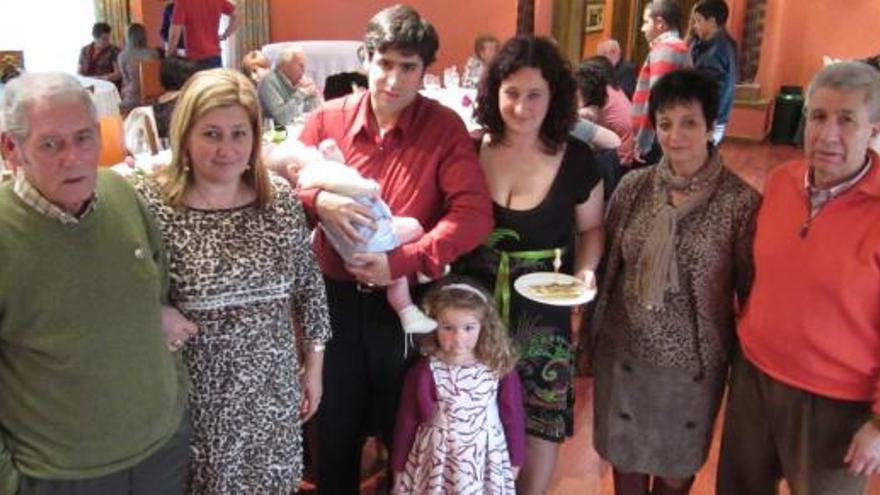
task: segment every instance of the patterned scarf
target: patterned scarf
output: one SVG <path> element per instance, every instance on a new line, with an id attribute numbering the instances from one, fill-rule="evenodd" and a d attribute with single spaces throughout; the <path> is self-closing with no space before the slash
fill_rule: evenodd
<path id="1" fill-rule="evenodd" d="M 723 167 L 723 163 L 718 152 L 713 148 L 705 165 L 692 176 L 688 178 L 679 177 L 674 174 L 665 155 L 657 165 L 655 184 L 663 197 L 662 205 L 656 213 L 650 230 L 643 246 L 638 263 L 637 285 L 639 292 L 640 303 L 648 309 L 658 310 L 663 308 L 665 291 L 677 292 L 679 279 L 676 252 L 676 243 L 679 221 L 693 211 L 706 203 L 717 187 Z M 672 206 L 668 200 L 670 191 L 690 192 L 679 206 Z"/>

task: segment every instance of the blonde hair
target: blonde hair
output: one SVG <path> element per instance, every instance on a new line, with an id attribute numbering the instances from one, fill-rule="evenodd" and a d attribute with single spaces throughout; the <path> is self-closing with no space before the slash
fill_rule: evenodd
<path id="1" fill-rule="evenodd" d="M 183 87 L 177 101 L 170 124 L 170 137 L 173 157 L 171 164 L 160 172 L 163 192 L 169 204 L 173 206 L 181 206 L 185 192 L 193 185 L 194 178 L 188 148 L 188 142 L 193 126 L 204 114 L 213 109 L 237 105 L 241 106 L 248 115 L 252 130 L 253 144 L 248 168 L 243 174 L 244 181 L 256 191 L 256 203 L 261 208 L 266 208 L 271 201 L 273 191 L 267 170 L 261 160 L 261 129 L 262 115 L 257 95 L 252 83 L 242 74 L 236 71 L 227 69 L 213 69 L 198 72 L 191 77 Z"/>
<path id="2" fill-rule="evenodd" d="M 435 286 L 427 293 L 422 302 L 423 309 L 430 317 L 437 319 L 446 309 L 460 309 L 480 312 L 481 331 L 474 351 L 476 358 L 500 377 L 514 369 L 518 357 L 511 340 L 492 302 L 492 298 L 478 285 L 469 281 L 458 278 L 447 280 Z M 428 354 L 435 354 L 439 349 L 436 330 L 420 341 L 422 351 Z"/>
<path id="3" fill-rule="evenodd" d="M 259 50 L 254 50 L 249 52 L 243 57 L 241 65 L 242 70 L 246 76 L 251 77 L 251 74 L 256 71 L 257 68 L 262 68 L 267 70 L 271 68 L 270 60 Z"/>

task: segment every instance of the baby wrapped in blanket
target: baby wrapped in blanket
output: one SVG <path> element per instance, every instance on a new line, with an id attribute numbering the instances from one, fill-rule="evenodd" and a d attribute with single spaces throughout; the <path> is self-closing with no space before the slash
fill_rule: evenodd
<path id="1" fill-rule="evenodd" d="M 380 189 L 377 182 L 363 177 L 353 168 L 346 165 L 341 151 L 333 140 L 324 140 L 317 148 L 309 147 L 290 139 L 268 153 L 268 162 L 299 165 L 296 186 L 300 188 L 316 188 L 350 197 L 370 209 L 374 218 L 374 226 L 354 224 L 357 232 L 366 242 L 351 243 L 344 234 L 329 224 L 320 224 L 332 246 L 347 264 L 353 263 L 352 254 L 359 252 L 387 252 L 400 245 L 415 241 L 425 233 L 417 219 L 410 217 L 396 217 L 379 195 Z M 436 328 L 437 322 L 426 315 L 413 303 L 409 290 L 409 283 L 406 277 L 399 277 L 386 288 L 387 301 L 398 314 L 404 331 L 409 334 L 428 333 Z M 418 274 L 420 281 L 429 281 L 422 274 Z"/>

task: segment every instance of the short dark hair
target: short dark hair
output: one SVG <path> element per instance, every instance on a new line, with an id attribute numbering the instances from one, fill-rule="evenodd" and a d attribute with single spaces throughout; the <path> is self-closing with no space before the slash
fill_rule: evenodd
<path id="1" fill-rule="evenodd" d="M 701 0 L 694 6 L 694 12 L 698 13 L 703 17 L 707 19 L 714 18 L 716 23 L 719 27 L 723 27 L 725 25 L 729 15 L 729 10 L 725 0 Z"/>
<path id="2" fill-rule="evenodd" d="M 160 84 L 165 90 L 170 91 L 181 89 L 188 79 L 198 70 L 196 63 L 187 59 L 177 56 L 168 56 L 161 61 L 160 65 L 159 74 Z"/>
<path id="3" fill-rule="evenodd" d="M 576 120 L 576 102 L 575 98 L 576 84 L 569 64 L 563 57 L 554 43 L 547 38 L 526 35 L 512 38 L 503 45 L 496 56 L 489 64 L 484 78 L 480 85 L 475 113 L 476 121 L 494 138 L 504 140 L 505 126 L 499 110 L 499 89 L 503 81 L 520 69 L 529 67 L 539 69 L 543 78 L 549 84 L 550 100 L 548 111 L 540 130 L 540 140 L 548 153 L 555 153 L 566 141 L 570 131 Z"/>
<path id="4" fill-rule="evenodd" d="M 434 27 L 413 8 L 409 6 L 399 4 L 383 9 L 378 13 L 367 23 L 365 37 L 365 46 L 369 60 L 376 52 L 383 53 L 390 49 L 398 50 L 406 55 L 415 54 L 419 56 L 426 67 L 435 61 L 439 43 L 438 36 Z"/>
<path id="5" fill-rule="evenodd" d="M 487 34 L 481 34 L 475 39 L 474 44 L 474 55 L 479 56 L 481 51 L 486 43 L 491 43 L 500 44 L 499 40 L 495 36 Z"/>
<path id="6" fill-rule="evenodd" d="M 611 86 L 616 87 L 611 63 L 606 57 L 597 55 L 583 60 L 575 73 L 575 80 L 584 105 L 593 105 L 603 108 L 607 102 L 607 86 Z"/>
<path id="7" fill-rule="evenodd" d="M 711 129 L 718 114 L 719 100 L 719 86 L 710 76 L 694 69 L 680 69 L 669 73 L 661 77 L 651 88 L 649 99 L 649 118 L 652 125 L 656 128 L 656 118 L 659 111 L 678 105 L 683 105 L 694 102 L 700 105 L 702 113 L 706 121 L 707 129 Z"/>
<path id="8" fill-rule="evenodd" d="M 646 10 L 650 11 L 650 16 L 661 18 L 667 25 L 671 29 L 680 30 L 682 15 L 682 10 L 677 0 L 653 0 L 646 5 Z"/>
<path id="9" fill-rule="evenodd" d="M 104 34 L 111 33 L 111 28 L 109 24 L 105 22 L 97 22 L 93 24 L 92 31 L 92 36 L 94 40 L 100 37 Z"/>

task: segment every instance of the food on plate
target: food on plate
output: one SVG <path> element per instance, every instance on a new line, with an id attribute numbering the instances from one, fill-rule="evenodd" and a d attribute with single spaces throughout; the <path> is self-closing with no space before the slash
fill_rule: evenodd
<path id="1" fill-rule="evenodd" d="M 529 289 L 538 297 L 546 299 L 572 299 L 582 296 L 585 292 L 585 287 L 582 283 L 576 282 L 552 282 L 548 283 L 540 283 L 529 286 Z"/>

